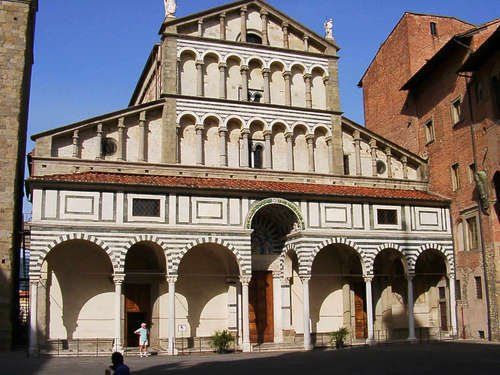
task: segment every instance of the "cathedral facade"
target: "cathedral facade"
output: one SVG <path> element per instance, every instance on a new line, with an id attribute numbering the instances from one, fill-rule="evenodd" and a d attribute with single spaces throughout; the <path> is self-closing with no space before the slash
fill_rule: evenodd
<path id="1" fill-rule="evenodd" d="M 346 327 L 353 342 L 399 339 L 415 340 L 418 333 L 456 335 L 455 283 L 454 258 L 448 200 L 429 191 L 425 160 L 342 116 L 339 102 L 337 46 L 327 21 L 325 39 L 261 0 L 237 2 L 178 19 L 169 11 L 160 31 L 161 42 L 154 46 L 127 108 L 32 136 L 36 144 L 30 159 L 29 189 L 33 205 L 30 270 L 31 315 L 30 350 L 49 349 L 54 341 L 81 342 L 99 339 L 104 347 L 115 350 L 137 345 L 133 332 L 142 321 L 150 326 L 152 347 L 172 354 L 197 342 L 206 347 L 214 332 L 227 329 L 235 335 L 238 348 L 246 352 L 263 343 L 297 343 L 309 350 L 332 331 Z"/>

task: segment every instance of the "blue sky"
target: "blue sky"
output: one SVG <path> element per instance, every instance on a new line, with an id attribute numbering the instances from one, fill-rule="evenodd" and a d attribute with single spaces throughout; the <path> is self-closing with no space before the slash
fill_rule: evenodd
<path id="1" fill-rule="evenodd" d="M 29 125 L 29 135 L 93 116 L 126 107 L 137 80 L 153 44 L 159 40 L 158 31 L 164 14 L 162 0 L 41 0 L 38 13 Z M 268 0 L 271 4 L 319 33 L 323 33 L 322 25 L 325 17 L 333 17 L 335 22 L 334 36 L 341 47 L 340 74 L 342 108 L 346 115 L 356 121 L 363 123 L 362 92 L 356 85 L 380 45 L 405 11 L 450 15 L 475 23 L 482 23 L 500 15 L 499 0 L 363 0 L 306 0 Z M 178 17 L 226 3 L 224 0 L 178 0 Z"/>

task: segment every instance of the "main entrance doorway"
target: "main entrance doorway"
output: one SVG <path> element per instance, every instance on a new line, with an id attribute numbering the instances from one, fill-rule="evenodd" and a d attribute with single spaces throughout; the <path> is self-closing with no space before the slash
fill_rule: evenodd
<path id="1" fill-rule="evenodd" d="M 274 342 L 274 322 L 273 299 L 273 279 L 272 272 L 254 272 L 252 278 L 250 285 L 249 297 L 250 311 L 249 317 L 250 323 L 250 337 L 251 343 L 259 343 Z"/>
<path id="2" fill-rule="evenodd" d="M 365 301 L 363 297 L 365 288 L 363 283 L 353 283 L 354 296 L 355 318 L 355 335 L 356 339 L 364 339 L 368 337 L 367 330 L 367 318 L 366 305 Z"/>
<path id="3" fill-rule="evenodd" d="M 125 329 L 127 342 L 126 343 L 126 347 L 134 347 L 139 345 L 139 337 L 133 332 L 140 327 L 141 323 L 146 323 L 150 329 L 151 317 L 151 289 L 150 285 L 146 285 L 126 284 L 124 292 L 125 296 Z"/>

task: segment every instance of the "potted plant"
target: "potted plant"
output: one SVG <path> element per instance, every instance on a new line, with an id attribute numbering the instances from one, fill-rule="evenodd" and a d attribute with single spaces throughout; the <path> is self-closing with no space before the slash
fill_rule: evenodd
<path id="1" fill-rule="evenodd" d="M 222 331 L 216 331 L 214 335 L 212 336 L 211 341 L 211 345 L 217 353 L 221 354 L 230 352 L 230 346 L 234 341 L 234 337 L 229 331 L 225 330 Z"/>
<path id="2" fill-rule="evenodd" d="M 343 348 L 345 345 L 345 340 L 349 333 L 349 332 L 344 326 L 336 331 L 335 331 L 330 334 L 331 344 L 335 343 L 335 347 L 338 349 Z"/>

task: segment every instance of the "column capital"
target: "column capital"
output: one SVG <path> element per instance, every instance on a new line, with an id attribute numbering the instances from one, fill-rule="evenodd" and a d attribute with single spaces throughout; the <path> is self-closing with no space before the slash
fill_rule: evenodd
<path id="1" fill-rule="evenodd" d="M 446 276 L 450 279 L 448 280 L 454 280 L 456 277 L 455 273 L 450 273 Z"/>
<path id="2" fill-rule="evenodd" d="M 333 137 L 332 136 L 329 136 L 325 137 L 325 140 L 328 146 L 333 140 Z"/>
<path id="3" fill-rule="evenodd" d="M 291 284 L 291 278 L 285 277 L 281 277 L 281 286 L 284 287 L 289 287 Z"/>
<path id="4" fill-rule="evenodd" d="M 242 137 L 243 136 L 248 137 L 249 133 L 250 135 L 250 130 L 246 128 L 242 128 L 240 133 Z"/>
<path id="5" fill-rule="evenodd" d="M 305 73 L 303 76 L 305 81 L 313 79 L 312 78 L 312 74 L 310 73 Z"/>
<path id="6" fill-rule="evenodd" d="M 328 76 L 324 76 L 323 79 L 324 84 L 325 84 L 329 81 L 330 77 Z"/>
<path id="7" fill-rule="evenodd" d="M 407 164 L 408 160 L 406 156 L 402 156 L 401 159 L 401 163 L 403 164 Z"/>
<path id="8" fill-rule="evenodd" d="M 314 135 L 310 134 L 307 134 L 305 138 L 307 143 L 310 144 L 312 144 L 314 140 Z"/>
<path id="9" fill-rule="evenodd" d="M 287 139 L 287 141 L 292 139 L 293 135 L 293 132 L 285 132 L 284 135 L 286 141 Z"/>
<path id="10" fill-rule="evenodd" d="M 371 283 L 372 282 L 374 277 L 372 276 L 374 275 L 364 275 L 363 278 L 365 283 L 369 283 L 367 282 Z"/>
<path id="11" fill-rule="evenodd" d="M 195 129 L 195 131 L 203 131 L 204 129 L 204 124 L 196 124 Z"/>
<path id="12" fill-rule="evenodd" d="M 282 22 L 281 26 L 283 30 L 288 30 L 289 24 L 286 22 Z"/>
<path id="13" fill-rule="evenodd" d="M 146 111 L 141 111 L 139 115 L 139 121 L 141 122 L 145 122 L 146 120 Z"/>
<path id="14" fill-rule="evenodd" d="M 361 134 L 359 130 L 355 130 L 353 134 L 353 137 L 355 141 L 361 141 Z"/>
<path id="15" fill-rule="evenodd" d="M 303 40 L 308 40 L 311 38 L 309 36 L 305 35 L 304 34 Z"/>
<path id="16" fill-rule="evenodd" d="M 243 15 L 247 13 L 248 9 L 246 5 L 245 5 L 241 7 L 240 10 L 240 15 Z"/>
<path id="17" fill-rule="evenodd" d="M 227 64 L 224 62 L 220 62 L 218 66 L 219 68 L 219 70 L 225 70 L 227 68 Z"/>
<path id="18" fill-rule="evenodd" d="M 41 274 L 39 273 L 30 273 L 29 276 L 29 284 L 32 285 L 30 284 L 38 285 L 40 283 L 41 279 Z"/>
<path id="19" fill-rule="evenodd" d="M 178 279 L 178 275 L 168 275 L 167 274 L 166 279 L 169 284 L 172 283 L 176 283 Z"/>
<path id="20" fill-rule="evenodd" d="M 386 147 L 385 150 L 385 154 L 388 156 L 392 156 L 392 149 L 390 147 Z"/>
<path id="21" fill-rule="evenodd" d="M 218 129 L 219 135 L 222 135 L 222 133 L 227 133 L 228 131 L 229 130 L 225 127 L 219 127 Z"/>
<path id="22" fill-rule="evenodd" d="M 200 67 L 200 68 L 204 65 L 204 61 L 202 60 L 196 60 L 196 61 L 195 63 L 197 68 Z"/>
<path id="23" fill-rule="evenodd" d="M 224 12 L 220 14 L 219 17 L 221 19 L 225 19 L 227 16 L 226 12 Z"/>
<path id="24" fill-rule="evenodd" d="M 301 275 L 299 276 L 302 282 L 309 282 L 311 279 L 311 275 Z"/>
<path id="25" fill-rule="evenodd" d="M 291 75 L 292 75 L 291 71 L 284 71 L 283 73 L 283 77 L 286 79 L 290 79 Z"/>
<path id="26" fill-rule="evenodd" d="M 249 69 L 248 65 L 241 65 L 240 67 L 240 71 L 243 72 L 248 72 L 249 70 Z"/>
<path id="27" fill-rule="evenodd" d="M 266 17 L 270 14 L 269 13 L 266 9 L 261 9 L 260 11 L 260 15 L 264 17 Z"/>
<path id="28" fill-rule="evenodd" d="M 204 19 L 202 18 L 201 17 L 198 21 L 198 24 L 201 25 L 204 23 Z"/>
<path id="29" fill-rule="evenodd" d="M 243 286 L 248 286 L 250 284 L 252 277 L 251 275 L 244 275 L 240 276 L 240 281 Z"/>
<path id="30" fill-rule="evenodd" d="M 266 130 L 263 132 L 263 136 L 266 137 L 271 137 L 272 133 L 272 131 L 270 130 Z"/>
<path id="31" fill-rule="evenodd" d="M 96 125 L 97 129 L 98 130 L 96 130 L 98 134 L 102 134 L 103 130 L 103 124 L 101 123 L 97 123 Z"/>
<path id="32" fill-rule="evenodd" d="M 118 128 L 120 129 L 124 129 L 125 127 L 124 122 L 125 118 L 124 117 L 120 117 L 118 120 Z"/>
<path id="33" fill-rule="evenodd" d="M 271 72 L 270 68 L 263 68 L 262 70 L 262 74 L 265 75 L 271 74 L 269 73 Z"/>
<path id="34" fill-rule="evenodd" d="M 370 139 L 369 143 L 371 148 L 373 149 L 377 148 L 377 142 L 376 140 L 372 138 L 373 139 Z"/>
<path id="35" fill-rule="evenodd" d="M 115 285 L 120 285 L 124 282 L 125 278 L 125 274 L 118 273 L 114 273 L 116 274 L 113 274 L 113 281 Z"/>

